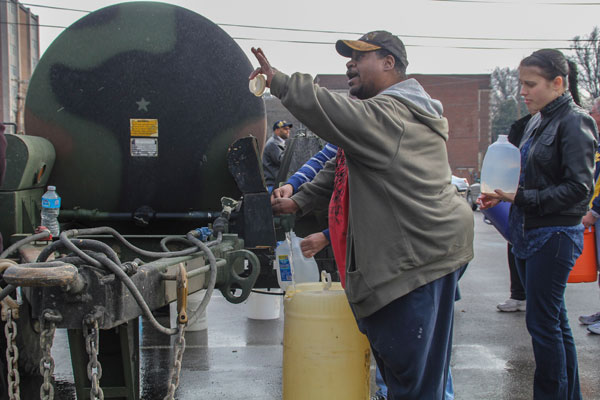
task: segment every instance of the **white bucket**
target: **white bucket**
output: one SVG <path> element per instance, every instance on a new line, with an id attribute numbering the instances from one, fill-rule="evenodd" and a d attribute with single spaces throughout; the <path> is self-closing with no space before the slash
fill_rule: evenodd
<path id="1" fill-rule="evenodd" d="M 187 312 L 188 318 L 191 318 L 193 313 L 199 306 L 207 290 L 201 290 L 189 295 L 187 299 L 187 306 L 186 310 Z M 191 325 L 187 325 L 186 331 L 201 331 L 207 329 L 207 325 L 206 308 L 200 315 L 196 322 Z M 170 328 L 177 328 L 177 302 L 175 301 L 170 304 Z"/>
<path id="2" fill-rule="evenodd" d="M 283 292 L 278 288 L 276 289 L 270 289 L 268 292 L 277 293 L 277 295 L 262 294 L 260 293 L 252 292 L 244 303 L 246 308 L 246 314 L 249 319 L 262 320 L 267 320 L 278 319 L 280 316 L 281 308 L 281 304 L 283 296 L 279 294 Z M 256 289 L 258 290 L 267 292 L 267 289 Z"/>

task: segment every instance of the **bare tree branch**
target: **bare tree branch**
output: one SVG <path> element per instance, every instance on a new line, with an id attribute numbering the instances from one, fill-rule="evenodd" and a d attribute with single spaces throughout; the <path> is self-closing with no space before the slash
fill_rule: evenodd
<path id="1" fill-rule="evenodd" d="M 600 28 L 594 27 L 591 33 L 587 36 L 582 37 L 578 36 L 574 37 L 570 46 L 575 54 L 572 60 L 579 65 L 579 86 L 592 98 L 600 97 Z"/>

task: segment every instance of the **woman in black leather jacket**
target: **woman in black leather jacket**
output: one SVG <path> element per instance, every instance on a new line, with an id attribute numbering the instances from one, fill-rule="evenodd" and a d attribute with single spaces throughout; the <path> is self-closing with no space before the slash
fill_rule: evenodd
<path id="1" fill-rule="evenodd" d="M 526 325 L 531 336 L 536 364 L 534 380 L 534 399 L 581 399 L 576 350 L 565 307 L 564 294 L 569 273 L 583 249 L 583 227 L 581 221 L 587 210 L 593 191 L 594 156 L 597 144 L 597 132 L 593 119 L 575 103 L 568 89 L 569 66 L 563 54 L 557 50 L 543 49 L 535 52 L 521 61 L 519 69 L 522 96 L 531 115 L 515 123 L 514 129 L 520 130 L 521 172 L 517 193 L 506 193 L 496 189 L 496 194 L 483 194 L 479 200 L 482 209 L 489 208 L 501 201 L 512 202 L 509 222 L 511 238 L 518 271 L 526 291 Z"/>

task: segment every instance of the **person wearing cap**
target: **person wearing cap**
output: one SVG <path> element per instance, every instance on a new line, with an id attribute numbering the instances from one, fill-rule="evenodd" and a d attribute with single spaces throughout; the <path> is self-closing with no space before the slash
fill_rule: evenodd
<path id="1" fill-rule="evenodd" d="M 452 186 L 446 146 L 448 127 L 441 103 L 431 98 L 415 79 L 406 79 L 407 55 L 401 39 L 385 31 L 373 31 L 356 40 L 340 40 L 335 43 L 338 53 L 351 59 L 346 63 L 350 97 L 317 86 L 310 75 L 296 73 L 289 76 L 272 67 L 261 49 L 252 49 L 260 65 L 249 77 L 264 74 L 271 91 L 294 116 L 327 142 L 338 146 L 337 158 L 328 162 L 312 181 L 302 185 L 298 193 L 289 198 L 275 198 L 272 202 L 274 213 L 306 213 L 319 206 L 329 204 L 329 224 L 331 240 L 345 235 L 345 291 L 359 328 L 369 339 L 374 356 L 388 389 L 388 399 L 443 399 L 451 352 L 454 298 L 459 274 L 473 257 L 473 216 L 469 205 L 460 198 Z"/>
<path id="2" fill-rule="evenodd" d="M 0 123 L 0 186 L 3 183 L 6 166 L 6 151 L 7 143 L 5 135 L 4 137 L 5 125 Z M 2 236 L 0 231 L 0 253 L 3 249 L 3 241 Z"/>
<path id="3" fill-rule="evenodd" d="M 273 134 L 267 141 L 264 147 L 262 159 L 265 181 L 269 194 L 277 182 L 276 181 L 278 173 L 282 160 L 285 147 L 285 142 L 288 138 L 290 133 L 290 129 L 293 125 L 284 120 L 279 120 L 273 124 Z"/>

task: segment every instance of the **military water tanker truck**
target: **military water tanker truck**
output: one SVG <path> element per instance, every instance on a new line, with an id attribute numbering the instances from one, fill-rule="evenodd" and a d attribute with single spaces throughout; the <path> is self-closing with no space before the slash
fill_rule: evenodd
<path id="1" fill-rule="evenodd" d="M 158 2 L 133 2 L 110 6 L 88 14 L 65 30 L 44 53 L 30 81 L 25 106 L 25 135 L 8 134 L 7 175 L 0 191 L 0 230 L 5 240 L 5 250 L 0 256 L 2 315 L 9 357 L 1 370 L 8 398 L 19 398 L 19 374 L 42 374 L 41 398 L 53 398 L 51 346 L 56 327 L 67 329 L 78 398 L 139 398 L 139 316 L 143 316 L 156 330 L 176 337 L 173 365 L 181 361 L 185 323 L 192 323 L 206 307 L 214 288 L 233 304 L 243 302 L 260 280 L 262 288 L 277 286 L 272 267 L 273 250 L 276 243 L 276 228 L 262 174 L 260 152 L 266 136 L 265 102 L 248 91 L 248 78 L 253 66 L 238 45 L 216 24 L 184 8 Z M 61 198 L 60 235 L 52 237 L 48 229 L 40 228 L 40 200 L 48 185 L 54 185 Z M 178 305 L 178 328 L 162 327 L 152 312 L 176 300 Z M 196 311 L 186 314 L 186 294 L 206 288 L 206 296 Z M 166 373 L 167 398 L 172 398 L 178 382 L 178 368 L 171 368 L 169 377 Z M 111 357 L 104 355 L 100 342 L 110 343 Z"/>

